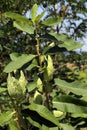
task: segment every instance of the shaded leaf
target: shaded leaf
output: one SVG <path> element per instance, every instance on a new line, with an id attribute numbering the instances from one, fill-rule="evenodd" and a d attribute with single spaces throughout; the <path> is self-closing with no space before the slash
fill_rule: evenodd
<path id="1" fill-rule="evenodd" d="M 48 46 L 43 48 L 43 52 L 42 53 L 44 54 L 49 51 L 49 50 L 55 46 L 54 42 L 52 42 L 52 43 L 48 45 Z"/>
<path id="2" fill-rule="evenodd" d="M 29 71 L 32 69 L 36 67 L 38 68 L 39 67 L 36 59 L 33 59 L 32 63 L 25 69 Z"/>
<path id="3" fill-rule="evenodd" d="M 42 24 L 46 25 L 47 26 L 53 26 L 58 24 L 64 19 L 61 17 L 57 18 L 55 17 L 51 17 L 47 19 L 42 22 Z"/>
<path id="4" fill-rule="evenodd" d="M 0 37 L 3 37 L 4 39 L 5 35 L 5 34 L 3 30 L 0 30 Z"/>
<path id="5" fill-rule="evenodd" d="M 38 128 L 41 128 L 41 125 L 37 122 L 33 120 L 31 119 L 33 118 L 27 117 L 27 120 L 34 126 Z"/>
<path id="6" fill-rule="evenodd" d="M 31 82 L 27 84 L 28 93 L 29 92 L 31 92 L 37 88 L 37 86 L 36 81 L 32 82 Z"/>
<path id="7" fill-rule="evenodd" d="M 59 126 L 59 122 L 58 121 L 50 111 L 44 106 L 35 104 L 35 103 L 32 104 L 28 106 L 30 107 L 28 107 L 30 110 L 35 111 L 42 117 L 48 120 L 49 121 L 50 121 L 56 125 Z"/>
<path id="8" fill-rule="evenodd" d="M 16 21 L 14 21 L 13 26 L 20 30 L 24 32 L 26 32 L 30 34 L 34 34 L 34 29 L 31 25 L 30 27 L 29 25 L 22 22 Z"/>
<path id="9" fill-rule="evenodd" d="M 35 56 L 36 55 L 28 54 L 30 55 L 24 54 L 23 54 L 17 58 L 16 61 L 12 61 L 5 67 L 4 72 L 8 73 L 18 69 L 22 67 L 22 66 L 28 62 L 30 62 Z"/>
<path id="10" fill-rule="evenodd" d="M 35 20 L 35 23 L 38 23 L 44 15 L 46 13 L 44 12 L 43 12 L 37 16 Z"/>
<path id="11" fill-rule="evenodd" d="M 58 78 L 55 79 L 55 84 L 61 89 L 65 91 L 68 91 L 73 93 L 77 95 L 79 95 L 86 96 L 87 94 L 87 84 L 83 83 L 78 82 L 80 81 L 75 81 L 71 83 L 69 83 L 64 80 L 62 80 Z"/>
<path id="12" fill-rule="evenodd" d="M 0 87 L 0 88 L 0 94 L 8 90 L 6 89 L 8 88 Z"/>

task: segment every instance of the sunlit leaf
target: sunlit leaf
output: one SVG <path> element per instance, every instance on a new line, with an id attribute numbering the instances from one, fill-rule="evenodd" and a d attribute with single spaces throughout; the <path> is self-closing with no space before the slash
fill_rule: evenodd
<path id="1" fill-rule="evenodd" d="M 22 23 L 24 22 L 14 21 L 13 26 L 20 30 L 24 32 L 26 32 L 30 34 L 34 34 L 34 28 L 33 27 L 28 25 L 29 24 L 26 24 Z"/>
<path id="2" fill-rule="evenodd" d="M 9 129 L 12 130 L 19 130 L 18 126 L 17 121 L 13 120 L 11 120 L 9 124 Z"/>
<path id="3" fill-rule="evenodd" d="M 71 126 L 72 125 L 60 123 L 62 127 L 63 130 L 75 130 L 75 127 Z"/>
<path id="4" fill-rule="evenodd" d="M 5 67 L 4 72 L 8 73 L 18 69 L 22 67 L 22 66 L 28 62 L 30 62 L 35 56 L 36 55 L 28 54 L 30 55 L 24 54 L 20 56 L 15 60 L 17 61 L 12 61 Z"/>
<path id="5" fill-rule="evenodd" d="M 3 126 L 9 123 L 9 122 L 13 116 L 15 112 L 9 111 L 5 112 L 4 112 L 0 114 L 0 126 Z"/>
<path id="6" fill-rule="evenodd" d="M 81 113 L 75 113 L 71 115 L 72 117 L 76 118 L 80 117 L 81 118 L 87 118 L 87 114 Z"/>
<path id="7" fill-rule="evenodd" d="M 48 77 L 51 77 L 54 71 L 53 62 L 51 57 L 50 56 L 49 54 L 48 56 L 48 60 L 47 63 L 48 61 L 47 70 Z"/>
<path id="8" fill-rule="evenodd" d="M 9 18 L 14 19 L 17 21 L 23 22 L 23 23 L 28 25 L 31 26 L 32 24 L 33 23 L 26 18 L 27 17 L 22 16 L 19 14 L 11 12 L 7 12 L 3 14 L 4 16 Z"/>
<path id="9" fill-rule="evenodd" d="M 42 128 L 39 130 L 58 130 L 58 127 L 47 127 L 46 125 L 42 125 Z"/>
<path id="10" fill-rule="evenodd" d="M 64 80 L 62 80 L 58 78 L 55 79 L 55 84 L 61 89 L 66 91 L 71 92 L 77 95 L 79 95 L 86 96 L 87 94 L 87 84 L 83 83 L 78 82 L 80 81 L 75 81 L 71 83 L 69 83 Z"/>
<path id="11" fill-rule="evenodd" d="M 12 61 L 16 61 L 16 60 L 19 56 L 19 54 L 15 52 L 13 53 L 12 54 L 11 52 L 10 57 Z"/>
<path id="12" fill-rule="evenodd" d="M 36 18 L 38 7 L 38 5 L 36 4 L 34 4 L 31 10 L 31 18 L 34 24 Z"/>

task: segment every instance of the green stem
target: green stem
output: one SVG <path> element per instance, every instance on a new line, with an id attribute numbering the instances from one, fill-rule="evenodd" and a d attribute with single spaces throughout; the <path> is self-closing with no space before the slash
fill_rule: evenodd
<path id="1" fill-rule="evenodd" d="M 40 51 L 40 47 L 38 34 L 37 27 L 36 25 L 36 31 L 35 29 L 36 37 L 36 43 L 35 48 L 36 46 L 36 52 L 38 56 L 39 65 L 41 66 L 41 62 L 40 57 L 41 56 Z"/>

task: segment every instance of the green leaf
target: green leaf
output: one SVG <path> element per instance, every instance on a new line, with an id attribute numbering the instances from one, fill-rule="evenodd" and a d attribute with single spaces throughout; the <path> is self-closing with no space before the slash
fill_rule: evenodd
<path id="1" fill-rule="evenodd" d="M 27 117 L 27 120 L 34 126 L 38 128 L 41 128 L 41 125 L 37 122 L 33 120 L 31 119 L 33 118 Z"/>
<path id="2" fill-rule="evenodd" d="M 15 52 L 13 53 L 12 54 L 11 52 L 10 57 L 12 61 L 16 61 L 16 60 L 19 56 L 19 54 Z"/>
<path id="3" fill-rule="evenodd" d="M 87 94 L 87 84 L 83 83 L 78 82 L 80 81 L 75 81 L 71 83 L 69 83 L 64 80 L 62 80 L 58 78 L 55 79 L 55 84 L 61 89 L 65 91 L 71 92 L 77 95 L 79 95 L 86 96 Z"/>
<path id="4" fill-rule="evenodd" d="M 27 84 L 28 93 L 29 92 L 31 92 L 37 88 L 37 84 L 35 80 L 34 82 L 31 82 Z"/>
<path id="5" fill-rule="evenodd" d="M 43 103 L 41 92 L 40 94 L 37 90 L 34 95 L 34 103 L 41 104 L 42 104 L 42 101 Z"/>
<path id="6" fill-rule="evenodd" d="M 39 130 L 58 130 L 58 127 L 50 127 L 52 128 L 45 126 L 47 125 L 42 125 L 42 128 Z"/>
<path id="7" fill-rule="evenodd" d="M 43 48 L 43 50 L 42 54 L 44 54 L 48 52 L 49 50 L 55 46 L 54 42 L 52 42 L 52 43 L 48 45 L 48 46 Z"/>
<path id="8" fill-rule="evenodd" d="M 27 19 L 26 17 L 22 16 L 19 14 L 11 12 L 7 12 L 3 14 L 4 16 L 9 18 L 14 19 L 17 21 L 22 22 L 25 24 L 30 25 L 28 26 L 32 26 L 32 22 Z"/>
<path id="9" fill-rule="evenodd" d="M 72 126 L 68 124 L 66 124 L 60 123 L 63 130 L 74 130 L 76 129 Z"/>
<path id="10" fill-rule="evenodd" d="M 0 87 L 0 94 L 8 90 L 7 89 L 7 88 Z"/>
<path id="11" fill-rule="evenodd" d="M 28 54 L 30 55 L 24 54 L 23 54 L 17 58 L 16 61 L 12 61 L 5 67 L 4 72 L 8 73 L 18 69 L 20 68 L 25 64 L 31 61 L 35 56 L 36 55 Z"/>
<path id="12" fill-rule="evenodd" d="M 36 59 L 33 59 L 31 64 L 25 69 L 29 71 L 32 69 L 36 67 L 38 68 L 39 67 Z"/>
<path id="13" fill-rule="evenodd" d="M 87 112 L 87 102 L 77 99 L 77 98 L 66 95 L 63 95 L 59 96 L 55 98 L 54 97 L 53 104 L 53 108 L 55 108 L 60 111 L 64 112 L 73 113 L 78 113 L 76 114 L 81 113 L 79 114 L 84 113 L 86 114 Z"/>
<path id="14" fill-rule="evenodd" d="M 81 113 L 75 113 L 71 115 L 73 118 L 79 118 L 77 117 L 83 118 L 87 118 L 87 114 Z"/>
<path id="15" fill-rule="evenodd" d="M 67 35 L 54 33 L 48 33 L 53 36 L 57 39 L 57 40 L 62 42 L 62 43 L 58 45 L 58 46 L 62 48 L 63 47 L 67 49 L 69 51 L 77 49 L 82 47 L 84 45 L 81 43 L 75 42 L 74 39 L 68 37 Z"/>
<path id="16" fill-rule="evenodd" d="M 37 81 L 37 87 L 39 92 L 43 92 L 43 84 L 40 78 L 38 78 Z"/>
<path id="17" fill-rule="evenodd" d="M 44 12 L 43 12 L 37 16 L 35 20 L 35 23 L 38 23 L 44 15 L 46 13 Z"/>
<path id="18" fill-rule="evenodd" d="M 20 30 L 24 32 L 27 32 L 29 34 L 34 34 L 34 29 L 31 25 L 30 27 L 29 25 L 19 21 L 14 21 L 13 26 Z"/>
<path id="19" fill-rule="evenodd" d="M 2 126 L 2 127 L 7 124 L 8 124 L 11 119 L 13 116 L 15 112 L 9 111 L 5 112 L 4 112 L 0 114 L 0 126 Z"/>
<path id="20" fill-rule="evenodd" d="M 31 18 L 33 22 L 34 23 L 35 23 L 36 15 L 37 15 L 38 5 L 36 4 L 34 4 L 31 10 Z"/>
<path id="21" fill-rule="evenodd" d="M 29 106 L 28 108 L 33 111 L 35 111 L 42 117 L 48 120 L 49 121 L 50 121 L 56 125 L 59 126 L 59 122 L 58 121 L 54 116 L 46 107 L 42 105 L 38 105 L 34 103 L 30 105 Z"/>
<path id="22" fill-rule="evenodd" d="M 48 56 L 48 60 L 47 63 L 48 61 L 47 70 L 48 77 L 51 77 L 54 71 L 53 62 L 51 57 L 50 56 L 49 54 Z"/>
<path id="23" fill-rule="evenodd" d="M 65 40 L 63 44 L 59 44 L 59 47 L 62 47 L 60 48 L 64 47 L 69 51 L 81 48 L 83 45 L 83 44 L 76 42 L 72 39 L 67 39 L 66 42 Z"/>
<path id="24" fill-rule="evenodd" d="M 42 24 L 46 25 L 47 26 L 53 26 L 59 24 L 61 21 L 62 23 L 63 18 L 61 17 L 57 18 L 55 17 L 51 17 L 47 19 L 42 22 Z"/>
<path id="25" fill-rule="evenodd" d="M 13 120 L 11 120 L 9 124 L 9 129 L 12 130 L 19 130 L 17 123 L 17 121 Z"/>

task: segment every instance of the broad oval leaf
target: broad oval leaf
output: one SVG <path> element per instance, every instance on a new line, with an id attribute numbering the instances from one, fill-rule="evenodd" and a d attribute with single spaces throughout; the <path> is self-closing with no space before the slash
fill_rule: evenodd
<path id="1" fill-rule="evenodd" d="M 82 47 L 84 45 L 81 43 L 75 42 L 74 39 L 68 37 L 67 35 L 54 33 L 48 33 L 53 36 L 54 36 L 57 40 L 63 42 L 57 46 L 61 47 L 59 48 L 63 48 L 63 47 L 67 49 L 69 51 L 77 49 Z"/>
<path id="2" fill-rule="evenodd" d="M 59 126 L 59 122 L 58 121 L 54 116 L 45 106 L 41 105 L 39 105 L 34 103 L 30 105 L 29 106 L 28 108 L 33 111 L 35 111 L 42 117 L 48 120 L 49 121 L 50 121 L 56 125 Z"/>
<path id="3" fill-rule="evenodd" d="M 8 73 L 18 69 L 20 68 L 25 64 L 31 61 L 35 56 L 36 55 L 28 54 L 30 55 L 24 54 L 20 56 L 15 60 L 17 61 L 12 61 L 5 67 L 4 72 Z"/>
<path id="4" fill-rule="evenodd" d="M 30 27 L 29 25 L 19 21 L 14 21 L 13 26 L 20 30 L 24 32 L 26 32 L 30 34 L 34 34 L 34 29 L 31 25 Z"/>
<path id="5" fill-rule="evenodd" d="M 65 91 L 68 91 L 73 93 L 77 95 L 79 95 L 86 96 L 87 94 L 87 84 L 83 83 L 78 82 L 80 81 L 75 81 L 71 83 L 69 83 L 64 80 L 62 80 L 58 78 L 55 79 L 55 84 L 61 89 Z"/>
<path id="6" fill-rule="evenodd" d="M 42 22 L 42 24 L 46 25 L 47 26 L 53 26 L 59 24 L 61 21 L 62 23 L 63 18 L 61 17 L 57 18 L 55 17 L 51 17 L 47 19 Z"/>
<path id="7" fill-rule="evenodd" d="M 7 12 L 3 14 L 4 16 L 9 18 L 14 19 L 17 21 L 23 22 L 23 23 L 28 25 L 31 26 L 32 26 L 32 22 L 27 19 L 26 17 L 22 16 L 19 14 L 11 12 Z"/>
<path id="8" fill-rule="evenodd" d="M 13 62 L 14 61 L 20 56 L 18 53 L 14 52 L 10 54 L 10 58 Z"/>
<path id="9" fill-rule="evenodd" d="M 56 109 L 61 111 L 63 112 L 74 113 L 78 113 L 76 114 L 81 113 L 85 113 L 86 115 L 87 111 L 87 102 L 83 101 L 73 97 L 66 95 L 62 95 L 57 97 L 53 100 L 53 108 L 57 108 Z"/>

